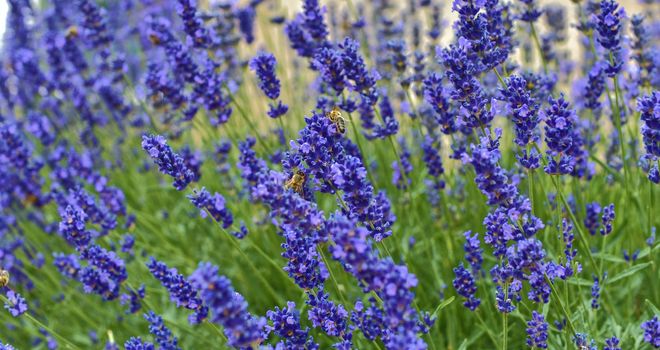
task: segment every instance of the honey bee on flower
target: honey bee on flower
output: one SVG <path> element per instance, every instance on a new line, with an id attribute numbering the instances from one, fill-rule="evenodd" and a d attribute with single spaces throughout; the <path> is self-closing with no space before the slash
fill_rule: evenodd
<path id="1" fill-rule="evenodd" d="M 302 196 L 303 194 L 304 185 L 306 180 L 306 176 L 304 172 L 297 170 L 293 175 L 285 184 L 284 187 L 286 189 L 291 189 L 297 193 Z"/>
<path id="2" fill-rule="evenodd" d="M 0 288 L 2 288 L 8 285 L 10 280 L 10 276 L 8 271 L 4 270 L 0 270 Z"/>
<path id="3" fill-rule="evenodd" d="M 336 106 L 334 106 L 333 109 L 325 114 L 328 119 L 334 124 L 337 132 L 343 134 L 345 133 L 346 129 L 345 124 L 345 120 L 342 115 L 340 109 Z"/>

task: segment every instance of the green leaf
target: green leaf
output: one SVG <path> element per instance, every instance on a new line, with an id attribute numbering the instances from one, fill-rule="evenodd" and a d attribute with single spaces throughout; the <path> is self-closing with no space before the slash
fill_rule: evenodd
<path id="1" fill-rule="evenodd" d="M 593 281 L 588 280 L 575 277 L 577 278 L 571 278 L 566 280 L 566 283 L 570 285 L 583 286 L 587 286 L 589 287 L 593 285 Z"/>
<path id="2" fill-rule="evenodd" d="M 467 350 L 468 340 L 469 339 L 464 339 L 464 340 L 459 347 L 458 350 Z"/>
<path id="3" fill-rule="evenodd" d="M 461 344 L 458 349 L 459 350 L 467 350 L 469 345 L 473 343 L 482 336 L 485 332 L 481 327 L 473 336 L 468 339 L 466 338 Z"/>
<path id="4" fill-rule="evenodd" d="M 643 269 L 651 265 L 653 263 L 651 262 L 647 262 L 641 264 L 632 266 L 611 278 L 609 278 L 606 282 L 607 285 L 611 284 L 625 278 L 630 276 Z"/>
<path id="5" fill-rule="evenodd" d="M 450 304 L 455 300 L 455 296 L 450 297 L 450 298 L 443 301 L 437 306 L 432 315 L 432 317 L 433 317 L 437 316 L 438 312 Z"/>
<path id="6" fill-rule="evenodd" d="M 645 299 L 645 303 L 652 309 L 654 315 L 658 315 L 660 314 L 660 310 L 650 301 L 651 300 Z"/>
<path id="7" fill-rule="evenodd" d="M 598 253 L 593 255 L 595 259 L 596 258 L 601 258 L 606 261 L 616 263 L 628 263 L 621 257 L 610 254 L 600 254 Z"/>
<path id="8" fill-rule="evenodd" d="M 656 250 L 660 250 L 660 244 L 652 248 L 650 247 L 646 247 L 640 251 L 639 256 L 638 254 L 638 259 L 641 259 L 647 256 L 652 252 L 655 252 Z"/>

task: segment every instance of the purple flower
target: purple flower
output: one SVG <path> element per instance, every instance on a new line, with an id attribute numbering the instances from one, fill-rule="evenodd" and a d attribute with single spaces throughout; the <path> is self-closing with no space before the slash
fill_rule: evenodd
<path id="1" fill-rule="evenodd" d="M 228 172 L 231 166 L 228 162 L 229 158 L 229 154 L 232 148 L 232 143 L 228 140 L 223 140 L 215 144 L 214 150 L 213 157 L 215 161 L 218 172 L 224 174 Z"/>
<path id="2" fill-rule="evenodd" d="M 594 309 L 598 309 L 600 305 L 598 301 L 600 297 L 600 282 L 598 277 L 594 275 L 594 281 L 591 290 L 591 298 L 592 296 L 591 304 L 591 308 Z"/>
<path id="3" fill-rule="evenodd" d="M 382 120 L 382 125 L 380 124 L 375 125 L 371 134 L 369 135 L 364 135 L 369 139 L 373 139 L 378 138 L 383 139 L 390 136 L 395 135 L 399 130 L 399 124 L 395 117 L 394 111 L 390 102 L 389 98 L 385 92 L 380 99 L 379 103 L 380 113 Z"/>
<path id="4" fill-rule="evenodd" d="M 656 52 L 650 44 L 650 28 L 654 22 L 649 25 L 644 23 L 645 16 L 642 14 L 634 14 L 630 20 L 633 34 L 633 39 L 631 45 L 633 59 L 638 63 L 640 70 L 639 75 L 636 80 L 634 77 L 632 81 L 640 86 L 647 86 L 657 83 L 657 78 L 653 78 L 658 75 L 658 63 L 654 56 Z M 653 83 L 651 79 L 655 79 Z"/>
<path id="5" fill-rule="evenodd" d="M 630 255 L 627 249 L 624 249 L 623 252 L 623 256 L 625 261 L 628 262 L 635 262 L 638 258 L 639 252 L 640 254 L 640 249 L 637 249 L 631 254 Z"/>
<path id="6" fill-rule="evenodd" d="M 321 290 L 320 289 L 316 295 L 310 294 L 307 303 L 309 306 L 308 317 L 313 327 L 321 328 L 327 335 L 334 337 L 345 337 L 347 330 L 347 323 L 348 313 L 341 304 L 336 304 L 328 299 L 328 294 Z"/>
<path id="7" fill-rule="evenodd" d="M 542 12 L 538 8 L 534 0 L 520 0 L 524 5 L 525 7 L 523 11 L 519 16 L 521 21 L 533 23 L 541 16 Z"/>
<path id="8" fill-rule="evenodd" d="M 198 75 L 200 69 L 194 60 L 188 47 L 181 44 L 170 30 L 172 24 L 164 18 L 156 18 L 154 19 L 149 19 L 149 36 L 151 41 L 156 44 L 163 47 L 171 67 L 175 76 L 185 82 L 192 84 L 196 83 L 195 79 Z"/>
<path id="9" fill-rule="evenodd" d="M 518 302 L 521 300 L 520 291 L 522 288 L 522 284 L 520 280 L 514 279 L 511 284 L 507 287 L 507 291 L 506 295 L 502 286 L 498 284 L 496 287 L 496 305 L 499 312 L 506 313 L 510 313 L 514 311 L 517 307 L 513 304 L 513 300 Z"/>
<path id="10" fill-rule="evenodd" d="M 287 113 L 288 111 L 288 106 L 281 101 L 278 100 L 276 103 L 270 103 L 269 105 L 269 109 L 267 113 L 269 117 L 274 119 L 279 117 Z"/>
<path id="11" fill-rule="evenodd" d="M 533 310 L 531 320 L 527 322 L 527 345 L 532 348 L 537 348 L 546 349 L 547 345 L 548 333 L 547 334 L 548 325 L 543 315 Z"/>
<path id="12" fill-rule="evenodd" d="M 269 99 L 275 100 L 279 98 L 280 92 L 280 82 L 276 75 L 276 65 L 277 63 L 274 55 L 264 52 L 260 52 L 250 60 L 249 66 L 251 70 L 255 72 L 259 81 L 259 87 Z"/>
<path id="13" fill-rule="evenodd" d="M 346 155 L 341 163 L 333 163 L 331 171 L 331 178 L 335 187 L 344 192 L 342 197 L 348 208 L 348 212 L 354 217 L 367 224 L 368 229 L 376 240 L 380 241 L 392 234 L 391 227 L 397 218 L 392 214 L 390 203 L 384 192 L 380 192 L 374 196 L 373 193 L 373 187 L 367 179 L 367 173 L 360 159 L 354 156 Z"/>
<path id="14" fill-rule="evenodd" d="M 127 272 L 124 261 L 114 252 L 108 251 L 97 245 L 90 245 L 82 250 L 80 254 L 81 259 L 87 261 L 89 265 L 80 270 L 78 275 L 80 282 L 83 284 L 85 293 L 93 293 L 101 295 L 106 300 L 112 300 L 118 298 L 121 285 L 127 278 Z"/>
<path id="15" fill-rule="evenodd" d="M 644 332 L 644 341 L 656 348 L 660 348 L 660 322 L 657 315 L 651 319 L 642 323 L 641 327 Z"/>
<path id="16" fill-rule="evenodd" d="M 514 33 L 513 17 L 511 14 L 511 7 L 508 3 L 504 3 L 496 0 L 486 0 L 484 3 L 484 14 L 486 26 L 481 43 L 484 47 L 484 51 L 482 59 L 483 65 L 489 69 L 494 69 L 506 61 L 515 44 L 512 38 Z"/>
<path id="17" fill-rule="evenodd" d="M 654 226 L 652 227 L 651 228 L 651 232 L 650 236 L 646 239 L 645 244 L 646 242 L 647 246 L 651 247 L 655 244 L 656 236 L 656 227 Z"/>
<path id="18" fill-rule="evenodd" d="M 433 108 L 435 120 L 440 126 L 443 133 L 448 134 L 452 134 L 457 131 L 455 123 L 455 116 L 450 110 L 449 102 L 446 96 L 445 90 L 442 85 L 443 77 L 436 73 L 431 73 L 423 82 L 423 88 L 425 101 Z"/>
<path id="19" fill-rule="evenodd" d="M 190 315 L 189 320 L 191 324 L 196 324 L 202 322 L 208 315 L 208 307 L 203 304 L 199 296 L 197 289 L 183 275 L 179 274 L 175 268 L 169 268 L 164 263 L 156 261 L 152 256 L 147 266 L 154 277 L 160 281 L 170 294 L 170 299 L 176 303 L 177 307 L 183 307 L 194 311 L 194 315 Z"/>
<path id="20" fill-rule="evenodd" d="M 250 5 L 236 10 L 236 16 L 239 22 L 239 27 L 240 31 L 248 44 L 254 42 L 254 24 L 256 17 L 256 12 L 254 7 Z"/>
<path id="21" fill-rule="evenodd" d="M 607 235 L 611 233 L 613 228 L 612 225 L 615 218 L 614 204 L 613 203 L 604 207 L 602 217 L 601 222 L 602 220 L 602 226 L 600 230 L 601 235 Z"/>
<path id="22" fill-rule="evenodd" d="M 236 238 L 241 239 L 245 238 L 249 232 L 247 227 L 244 222 L 240 222 L 240 227 L 238 231 L 233 231 L 231 232 Z"/>
<path id="23" fill-rule="evenodd" d="M 142 136 L 142 147 L 148 154 L 156 164 L 161 172 L 174 178 L 174 187 L 180 191 L 186 188 L 187 185 L 194 180 L 195 176 L 193 172 L 186 166 L 183 158 L 179 155 L 174 153 L 163 136 L 157 135 L 145 135 Z"/>
<path id="24" fill-rule="evenodd" d="M 177 12 L 184 24 L 183 28 L 186 33 L 192 40 L 195 47 L 203 48 L 207 48 L 211 41 L 209 34 L 202 21 L 197 15 L 196 0 L 178 0 L 177 8 Z"/>
<path id="25" fill-rule="evenodd" d="M 122 236 L 121 245 L 121 251 L 128 254 L 132 255 L 133 253 L 133 247 L 135 243 L 135 237 L 131 234 L 125 234 Z"/>
<path id="26" fill-rule="evenodd" d="M 148 342 L 143 342 L 141 338 L 139 337 L 132 337 L 127 341 L 125 342 L 124 347 L 125 345 L 125 350 L 153 350 L 155 349 L 153 344 Z"/>
<path id="27" fill-rule="evenodd" d="M 341 50 L 341 57 L 343 64 L 347 85 L 350 90 L 360 92 L 361 95 L 374 99 L 376 81 L 378 78 L 377 74 L 370 73 L 367 69 L 363 58 L 359 52 L 360 47 L 359 42 L 348 37 L 347 37 L 338 45 Z"/>
<path id="28" fill-rule="evenodd" d="M 258 318 L 250 314 L 247 310 L 247 303 L 243 297 L 233 289 L 230 281 L 224 276 L 218 274 L 218 268 L 210 263 L 200 263 L 198 269 L 191 275 L 190 280 L 192 284 L 199 292 L 201 298 L 209 308 L 211 321 L 224 327 L 224 332 L 228 339 L 228 345 L 236 347 L 247 347 L 256 346 L 261 343 L 264 328 L 266 324 L 265 318 Z"/>
<path id="29" fill-rule="evenodd" d="M 623 62 L 620 56 L 620 48 L 622 22 L 626 17 L 625 10 L 617 8 L 619 7 L 617 2 L 613 0 L 602 0 L 600 3 L 600 12 L 592 17 L 598 34 L 597 40 L 607 51 L 604 61 L 609 65 L 605 70 L 609 77 L 614 77 L 620 72 Z"/>
<path id="30" fill-rule="evenodd" d="M 641 119 L 644 123 L 641 129 L 645 148 L 649 161 L 652 162 L 649 173 L 649 179 L 656 183 L 660 183 L 660 178 L 658 160 L 660 157 L 660 92 L 655 91 L 651 94 L 640 98 L 637 103 L 637 108 L 641 115 Z"/>
<path id="31" fill-rule="evenodd" d="M 267 312 L 268 319 L 272 322 L 272 326 L 265 327 L 269 333 L 275 333 L 282 341 L 275 346 L 280 347 L 286 349 L 302 349 L 313 350 L 319 347 L 309 335 L 309 328 L 302 329 L 300 322 L 300 315 L 296 307 L 294 302 L 289 301 L 286 308 L 275 307 L 275 309 Z"/>
<path id="32" fill-rule="evenodd" d="M 203 159 L 202 154 L 198 151 L 194 151 L 187 145 L 181 149 L 179 154 L 183 160 L 184 166 L 188 168 L 193 174 L 192 182 L 197 182 L 201 177 L 201 167 L 203 163 Z"/>
<path id="33" fill-rule="evenodd" d="M 481 271 L 481 267 L 483 260 L 482 256 L 483 250 L 480 246 L 480 243 L 477 232 L 473 236 L 471 231 L 466 231 L 464 234 L 466 241 L 464 245 L 464 250 L 466 254 L 465 259 L 470 265 L 472 269 L 472 274 L 476 276 Z"/>
<path id="34" fill-rule="evenodd" d="M 598 100 L 603 93 L 605 88 L 604 67 L 603 69 L 604 63 L 598 60 L 589 71 L 584 93 L 585 107 L 590 108 L 594 113 L 596 118 L 598 118 L 599 114 L 598 110 L 601 108 L 601 104 Z"/>
<path id="35" fill-rule="evenodd" d="M 587 335 L 583 333 L 576 333 L 573 338 L 573 341 L 577 348 L 581 350 L 583 349 L 588 350 L 598 350 L 597 346 L 595 344 L 594 340 L 589 341 Z"/>
<path id="36" fill-rule="evenodd" d="M 472 144 L 472 154 L 463 153 L 462 160 L 464 164 L 468 163 L 472 165 L 477 175 L 475 179 L 477 186 L 483 194 L 487 196 L 487 205 L 509 205 L 518 194 L 516 187 L 508 181 L 508 177 L 504 169 L 499 166 L 499 161 L 501 155 L 498 149 L 501 130 L 496 129 L 496 137 L 493 141 L 488 137 L 482 137 L 479 145 Z"/>
<path id="37" fill-rule="evenodd" d="M 399 74 L 405 73 L 407 67 L 406 48 L 406 44 L 404 40 L 392 40 L 388 41 L 386 45 L 389 55 L 390 63 Z"/>
<path id="38" fill-rule="evenodd" d="M 73 247 L 85 247 L 91 240 L 91 234 L 85 227 L 87 216 L 84 211 L 78 208 L 68 205 L 63 213 L 61 213 L 62 220 L 59 225 L 59 232 Z"/>
<path id="39" fill-rule="evenodd" d="M 426 165 L 428 170 L 428 174 L 432 177 L 438 178 L 444 173 L 444 169 L 443 165 L 442 158 L 439 151 L 435 145 L 437 142 L 437 147 L 441 146 L 439 140 L 435 140 L 431 138 L 431 136 L 427 135 L 421 145 L 423 153 L 422 158 Z"/>
<path id="40" fill-rule="evenodd" d="M 357 301 L 351 315 L 351 322 L 358 327 L 367 340 L 373 341 L 379 337 L 381 337 L 386 334 L 385 316 L 382 310 L 378 307 L 373 297 L 369 301 L 369 305 L 367 308 L 361 301 Z"/>
<path id="41" fill-rule="evenodd" d="M 584 220 L 584 224 L 587 229 L 591 235 L 595 235 L 598 230 L 600 226 L 600 219 L 601 207 L 598 202 L 594 202 L 586 204 L 586 212 Z"/>
<path id="42" fill-rule="evenodd" d="M 287 259 L 287 265 L 283 268 L 300 288 L 307 289 L 312 289 L 321 286 L 327 277 L 327 271 L 325 265 L 322 263 L 316 246 L 318 239 L 314 237 L 307 236 L 304 232 L 291 229 L 289 229 L 282 233 L 285 238 L 285 243 L 282 244 L 283 251 L 282 256 Z"/>
<path id="43" fill-rule="evenodd" d="M 406 188 L 410 185 L 411 181 L 409 176 L 413 169 L 413 167 L 410 161 L 411 154 L 405 142 L 405 138 L 401 137 L 400 136 L 399 140 L 400 149 L 399 160 L 394 160 L 391 165 L 393 171 L 392 180 L 392 184 L 396 186 L 397 188 L 402 189 Z M 403 166 L 403 169 L 399 168 Z"/>
<path id="44" fill-rule="evenodd" d="M 249 136 L 243 142 L 239 142 L 238 146 L 240 151 L 239 162 L 236 164 L 239 170 L 242 178 L 252 185 L 256 184 L 259 178 L 259 173 L 263 171 L 266 167 L 266 163 L 261 159 L 256 156 L 256 152 L 252 149 L 256 143 L 256 139 Z"/>
<path id="45" fill-rule="evenodd" d="M 439 4 L 434 4 L 432 8 L 432 12 L 431 19 L 432 19 L 430 28 L 428 35 L 431 39 L 435 41 L 440 37 L 441 33 L 442 20 L 441 19 L 441 10 Z"/>
<path id="46" fill-rule="evenodd" d="M 466 300 L 463 305 L 469 309 L 473 311 L 480 305 L 480 299 L 475 297 L 477 289 L 476 283 L 472 274 L 469 270 L 465 269 L 462 264 L 454 269 L 453 270 L 456 276 L 452 283 L 458 294 L 466 298 Z"/>
<path id="47" fill-rule="evenodd" d="M 540 167 L 540 163 L 541 157 L 535 149 L 531 149 L 528 155 L 527 150 L 523 150 L 517 154 L 516 153 L 516 158 L 519 162 L 521 166 L 527 169 L 536 169 Z"/>
<path id="48" fill-rule="evenodd" d="M 129 294 L 121 294 L 120 301 L 121 305 L 129 305 L 129 309 L 125 313 L 131 314 L 135 313 L 141 309 L 141 301 L 145 296 L 145 286 L 141 285 L 136 291 L 128 287 Z"/>
<path id="49" fill-rule="evenodd" d="M 544 171 L 549 174 L 572 174 L 575 164 L 575 158 L 569 153 L 576 142 L 576 117 L 573 110 L 569 109 L 569 104 L 564 98 L 563 93 L 558 99 L 554 99 L 550 96 L 547 102 L 551 105 L 545 110 L 545 141 L 549 149 L 547 152 L 548 164 Z"/>
<path id="50" fill-rule="evenodd" d="M 577 249 L 574 249 L 573 245 L 575 236 L 574 236 L 572 223 L 564 218 L 562 221 L 562 238 L 565 245 L 564 253 L 565 255 L 567 265 L 566 269 L 569 269 L 570 264 L 573 262 L 577 254 Z M 568 276 L 572 276 L 574 270 L 570 269 L 570 273 L 568 273 Z"/>
<path id="51" fill-rule="evenodd" d="M 4 345 L 0 339 L 0 350 L 16 350 L 13 346 L 8 343 L 4 343 Z"/>
<path id="52" fill-rule="evenodd" d="M 330 248 L 332 257 L 342 263 L 345 270 L 353 275 L 359 281 L 365 292 L 375 291 L 382 301 L 388 327 L 384 342 L 388 348 L 397 348 L 396 344 L 406 341 L 416 346 L 423 343 L 417 336 L 420 330 L 416 310 L 412 307 L 414 293 L 410 290 L 418 284 L 416 276 L 410 273 L 405 265 L 397 265 L 390 259 L 380 259 L 372 246 L 372 241 L 367 239 L 369 232 L 364 227 L 356 226 L 356 222 L 342 215 L 334 215 L 326 226 L 334 243 Z"/>
<path id="53" fill-rule="evenodd" d="M 6 290 L 6 298 L 8 299 L 8 303 L 5 303 L 4 308 L 10 312 L 13 317 L 17 317 L 23 314 L 28 310 L 28 306 L 26 301 L 21 295 L 10 289 Z"/>
<path id="54" fill-rule="evenodd" d="M 511 113 L 511 119 L 515 126 L 515 135 L 514 142 L 521 147 L 526 147 L 529 143 L 533 143 L 537 141 L 536 128 L 540 120 L 538 113 L 540 107 L 529 88 L 528 83 L 524 77 L 513 75 L 506 80 L 506 89 L 500 89 L 500 92 L 506 102 L 509 113 Z"/>
<path id="55" fill-rule="evenodd" d="M 344 66 L 341 52 L 329 47 L 321 47 L 316 53 L 312 62 L 312 66 L 319 71 L 323 82 L 333 89 L 336 95 L 341 95 L 346 85 Z"/>
<path id="56" fill-rule="evenodd" d="M 149 322 L 149 329 L 150 333 L 154 336 L 155 340 L 158 345 L 160 349 L 167 350 L 180 350 L 180 347 L 178 345 L 178 339 L 174 337 L 170 329 L 166 327 L 161 316 L 157 315 L 152 311 L 147 312 L 149 313 L 144 314 L 144 318 Z"/>
<path id="57" fill-rule="evenodd" d="M 80 11 L 84 16 L 83 21 L 84 33 L 89 44 L 92 48 L 99 48 L 111 44 L 112 38 L 107 29 L 106 25 L 105 12 L 97 6 L 94 2 L 86 0 L 81 0 L 78 6 Z"/>
<path id="58" fill-rule="evenodd" d="M 313 57 L 316 48 L 316 44 L 310 34 L 304 29 L 304 19 L 303 15 L 298 15 L 293 20 L 288 22 L 285 26 L 285 33 L 286 33 L 292 48 L 301 56 L 309 58 Z"/>
<path id="59" fill-rule="evenodd" d="M 328 35 L 328 30 L 324 20 L 325 7 L 321 8 L 318 0 L 303 0 L 303 10 L 302 14 L 303 18 L 303 26 L 309 34 L 312 39 L 318 43 L 322 43 L 325 42 Z"/>
<path id="60" fill-rule="evenodd" d="M 204 187 L 200 191 L 194 190 L 192 195 L 187 196 L 195 207 L 200 208 L 200 216 L 204 218 L 210 215 L 216 222 L 220 224 L 226 229 L 230 227 L 233 223 L 233 215 L 226 206 L 224 197 L 218 193 L 214 193 L 213 197 Z"/>
<path id="61" fill-rule="evenodd" d="M 458 121 L 459 127 L 474 128 L 488 128 L 494 116 L 494 112 L 486 107 L 492 101 L 484 91 L 481 85 L 475 76 L 484 70 L 483 64 L 475 56 L 473 46 L 464 38 L 460 38 L 457 44 L 452 45 L 438 54 L 440 60 L 447 70 L 446 76 L 453 86 L 451 93 L 451 98 L 460 103 L 460 117 Z"/>
<path id="62" fill-rule="evenodd" d="M 76 279 L 78 278 L 78 274 L 81 268 L 78 258 L 75 254 L 67 255 L 60 253 L 54 253 L 54 259 L 53 264 L 58 270 L 61 274 L 69 278 Z"/>
<path id="63" fill-rule="evenodd" d="M 603 350 L 621 350 L 621 348 L 619 346 L 620 341 L 617 337 L 613 336 L 613 337 L 606 339 L 605 344 L 606 344 Z"/>

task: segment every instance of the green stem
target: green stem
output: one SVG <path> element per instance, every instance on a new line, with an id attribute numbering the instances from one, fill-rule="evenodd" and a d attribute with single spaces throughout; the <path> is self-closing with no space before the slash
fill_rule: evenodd
<path id="1" fill-rule="evenodd" d="M 476 311 L 472 313 L 475 315 L 484 328 L 484 329 L 489 336 L 495 347 L 498 343 L 495 336 L 492 332 L 490 327 L 485 323 L 483 319 L 480 315 L 479 310 L 476 310 Z"/>
<path id="2" fill-rule="evenodd" d="M 247 263 L 249 266 L 256 274 L 259 279 L 265 286 L 273 298 L 280 303 L 285 302 L 281 295 L 276 292 L 265 277 L 263 276 L 262 271 L 256 267 L 252 261 L 243 250 L 240 246 L 236 240 L 236 238 L 223 227 L 218 222 L 218 227 L 227 235 L 229 240 L 233 246 L 237 249 L 239 253 Z M 208 212 L 207 210 L 207 214 L 212 217 Z M 269 256 L 267 259 L 270 260 Z M 280 268 L 278 266 L 278 271 Z"/>
<path id="3" fill-rule="evenodd" d="M 581 223 L 577 219 L 566 199 L 560 187 L 558 180 L 555 176 L 549 175 L 550 178 L 568 214 L 574 224 L 574 228 L 578 231 L 578 235 L 582 244 L 583 244 L 592 265 L 597 272 L 597 276 L 601 276 L 599 267 L 596 263 L 591 252 L 588 242 L 584 233 L 581 227 Z M 539 148 L 538 145 L 534 144 L 535 148 L 539 154 L 543 154 Z M 542 156 L 541 158 L 544 165 L 548 165 L 546 161 Z"/>
<path id="4" fill-rule="evenodd" d="M 414 123 L 421 137 L 424 137 L 424 135 L 422 127 L 422 122 L 417 112 L 416 105 L 414 102 L 410 93 L 410 87 L 404 89 L 404 91 L 407 99 L 410 104 L 410 105 L 415 123 Z"/>
<path id="5" fill-rule="evenodd" d="M 232 103 L 237 109 L 239 113 L 243 119 L 255 135 L 255 136 L 261 145 L 268 154 L 272 154 L 272 153 L 269 147 L 261 137 L 260 133 L 247 115 L 242 107 L 234 98 L 232 94 L 228 94 Z"/>
<path id="6" fill-rule="evenodd" d="M 531 213 L 534 214 L 534 173 L 533 169 L 528 169 L 528 193 L 530 201 Z M 527 145 L 527 153 L 530 154 L 531 149 L 531 145 Z"/>
<path id="7" fill-rule="evenodd" d="M 356 125 L 351 114 L 347 112 L 351 126 L 351 128 L 353 131 L 354 137 L 362 158 L 362 161 L 368 177 L 375 189 L 376 184 L 375 182 L 368 163 L 366 161 L 366 154 L 364 153 L 364 149 L 360 140 L 360 136 L 357 129 Z"/>
<path id="8" fill-rule="evenodd" d="M 496 75 L 501 85 L 505 88 L 507 88 L 507 85 L 502 77 L 499 73 L 496 68 L 491 69 L 493 70 L 493 71 Z"/>
<path id="9" fill-rule="evenodd" d="M 502 348 L 503 350 L 507 350 L 508 334 L 508 313 L 506 312 L 502 312 L 503 332 L 503 344 Z M 508 299 L 508 287 L 506 282 L 504 287 L 505 293 L 505 300 Z"/>
<path id="10" fill-rule="evenodd" d="M 539 54 L 540 59 L 543 67 L 544 73 L 547 74 L 548 72 L 547 62 L 546 61 L 543 53 L 542 46 L 539 39 L 533 22 L 530 22 L 530 28 L 533 39 L 537 47 Z"/>
<path id="11" fill-rule="evenodd" d="M 285 116 L 281 116 L 277 118 L 276 118 L 278 122 L 279 126 L 281 129 L 285 139 L 285 142 L 288 138 L 287 139 L 287 134 L 282 118 Z"/>
<path id="12" fill-rule="evenodd" d="M 555 297 L 558 304 L 559 304 L 562 311 L 567 320 L 567 322 L 572 331 L 574 336 L 576 333 L 576 329 L 574 326 L 570 315 L 565 307 L 562 302 L 560 296 L 557 291 L 554 285 L 547 275 L 544 272 L 544 276 L 547 282 L 551 288 L 551 290 Z"/>
<path id="13" fill-rule="evenodd" d="M 323 247 L 319 247 L 319 249 L 318 250 L 324 264 L 325 264 L 329 274 L 337 292 L 338 293 L 341 300 L 344 305 L 348 305 L 347 301 L 344 296 L 337 281 L 325 255 Z"/>
<path id="14" fill-rule="evenodd" d="M 66 344 L 67 347 L 71 349 L 75 349 L 79 350 L 80 348 L 75 345 L 66 338 L 61 335 L 50 328 L 35 318 L 27 312 L 22 315 L 40 328 L 43 329 L 57 338 L 61 341 Z M 0 299 L 5 303 L 13 306 L 14 304 L 9 301 L 5 296 L 0 294 Z"/>

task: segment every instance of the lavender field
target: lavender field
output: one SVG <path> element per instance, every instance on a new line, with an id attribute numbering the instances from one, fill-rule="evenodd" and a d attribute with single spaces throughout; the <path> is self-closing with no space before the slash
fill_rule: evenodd
<path id="1" fill-rule="evenodd" d="M 414 349 L 549 349 L 660 349 L 660 240 L 655 229 L 660 226 L 660 6 L 657 0 L 576 0 L 570 1 L 498 0 L 7 0 L 5 28 L 0 53 L 0 305 L 0 349 L 164 349 Z"/>

